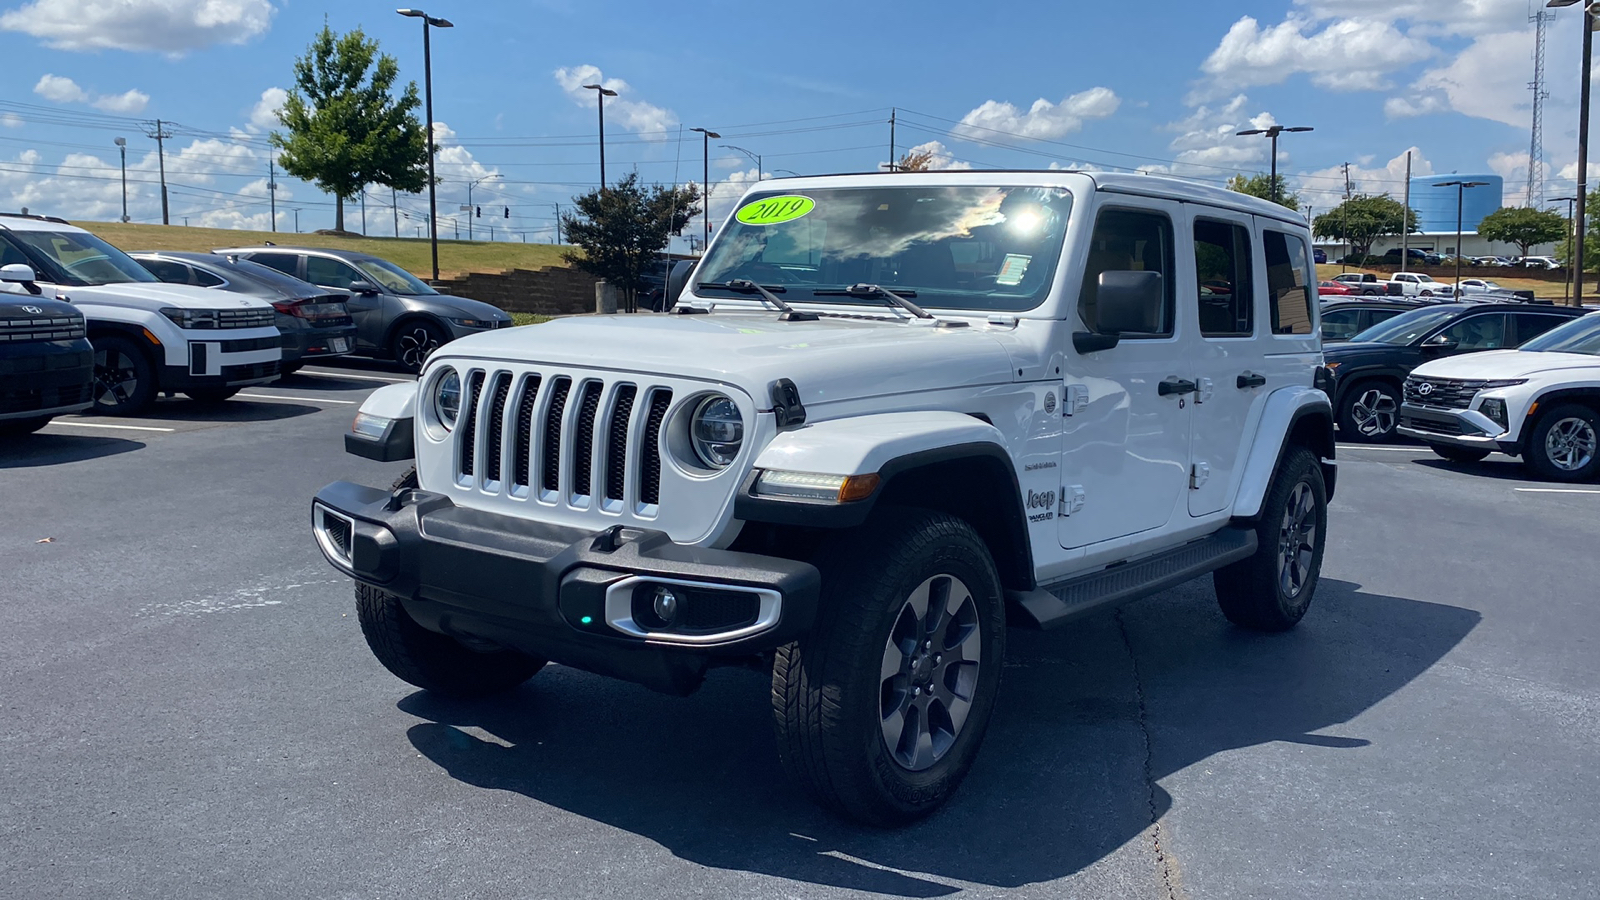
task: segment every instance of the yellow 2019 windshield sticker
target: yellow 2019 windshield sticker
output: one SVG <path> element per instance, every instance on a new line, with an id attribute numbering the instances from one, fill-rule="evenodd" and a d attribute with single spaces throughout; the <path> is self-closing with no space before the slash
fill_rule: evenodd
<path id="1" fill-rule="evenodd" d="M 760 226 L 779 224 L 796 220 L 806 215 L 814 209 L 815 203 L 811 198 L 798 195 L 785 195 L 759 200 L 740 208 L 736 214 L 736 220 L 742 224 Z"/>

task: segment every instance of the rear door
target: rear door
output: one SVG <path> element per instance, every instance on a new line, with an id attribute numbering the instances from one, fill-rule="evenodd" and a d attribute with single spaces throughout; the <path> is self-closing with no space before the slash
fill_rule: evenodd
<path id="1" fill-rule="evenodd" d="M 308 255 L 305 261 L 305 280 L 317 285 L 349 294 L 348 309 L 357 327 L 357 345 L 366 349 L 373 349 L 382 345 L 391 317 L 385 314 L 386 298 L 382 293 L 362 294 L 350 290 L 350 286 L 357 281 L 370 281 L 352 266 L 342 260 L 327 257 Z"/>
<path id="2" fill-rule="evenodd" d="M 1572 317 L 1547 313 L 1519 312 L 1512 314 L 1515 331 L 1515 343 L 1509 346 L 1520 346 L 1533 338 L 1570 321 Z"/>

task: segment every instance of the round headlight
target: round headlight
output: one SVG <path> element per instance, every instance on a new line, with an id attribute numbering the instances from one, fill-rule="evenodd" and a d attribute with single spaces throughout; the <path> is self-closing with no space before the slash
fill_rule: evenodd
<path id="1" fill-rule="evenodd" d="M 459 415 L 461 402 L 461 380 L 459 374 L 452 369 L 435 382 L 432 401 L 435 413 L 439 421 L 447 430 L 453 428 Z"/>
<path id="2" fill-rule="evenodd" d="M 693 448 L 700 461 L 711 468 L 722 469 L 730 465 L 738 455 L 743 439 L 743 421 L 739 409 L 729 397 L 713 394 L 701 401 L 695 409 L 690 424 L 690 434 Z"/>

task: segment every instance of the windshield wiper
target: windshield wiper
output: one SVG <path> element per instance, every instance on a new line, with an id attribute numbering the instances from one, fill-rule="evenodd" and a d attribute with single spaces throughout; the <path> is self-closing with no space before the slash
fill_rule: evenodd
<path id="1" fill-rule="evenodd" d="M 915 290 L 903 290 L 897 293 L 877 284 L 858 283 L 841 290 L 814 290 L 813 295 L 822 296 L 880 297 L 920 318 L 929 319 L 936 318 L 919 306 L 909 301 L 906 297 L 917 297 Z"/>
<path id="2" fill-rule="evenodd" d="M 782 285 L 765 286 L 746 279 L 735 279 L 725 282 L 702 282 L 695 285 L 696 290 L 707 288 L 728 290 L 739 293 L 756 293 L 766 302 L 779 309 L 783 314 L 782 318 L 789 321 L 812 320 L 818 318 L 813 314 L 799 312 L 774 293 L 787 291 Z"/>

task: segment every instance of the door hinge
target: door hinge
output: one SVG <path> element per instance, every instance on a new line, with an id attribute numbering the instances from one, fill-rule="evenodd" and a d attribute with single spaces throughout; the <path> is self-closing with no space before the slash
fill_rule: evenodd
<path id="1" fill-rule="evenodd" d="M 1206 402 L 1212 398 L 1214 394 L 1214 383 L 1212 379 L 1208 377 L 1200 377 L 1196 379 L 1196 394 L 1194 400 L 1197 404 Z"/>
<path id="2" fill-rule="evenodd" d="M 1073 416 L 1086 410 L 1089 402 L 1088 385 L 1078 384 L 1068 384 L 1064 386 L 1062 408 L 1063 416 Z"/>
<path id="3" fill-rule="evenodd" d="M 1209 463 L 1205 461 L 1198 461 L 1193 464 L 1191 468 L 1190 483 L 1190 489 L 1199 489 L 1208 481 L 1211 473 Z"/>
<path id="4" fill-rule="evenodd" d="M 1085 489 L 1081 486 L 1063 486 L 1060 502 L 1060 516 L 1068 516 L 1082 510 L 1085 504 Z"/>

